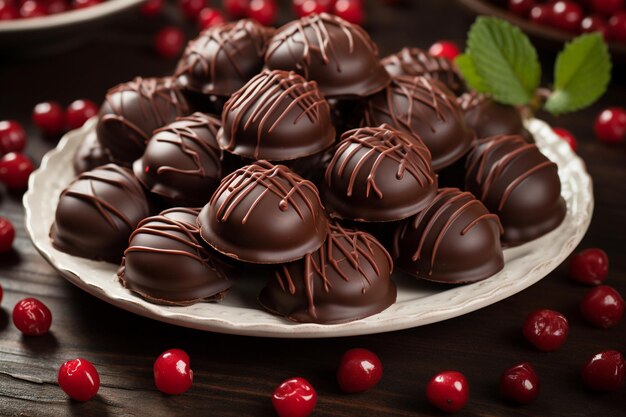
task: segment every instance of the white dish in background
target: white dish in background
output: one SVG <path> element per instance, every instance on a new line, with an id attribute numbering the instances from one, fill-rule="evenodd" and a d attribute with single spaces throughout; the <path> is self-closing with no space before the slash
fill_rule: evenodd
<path id="1" fill-rule="evenodd" d="M 357 321 L 337 325 L 298 324 L 270 314 L 257 307 L 256 296 L 265 279 L 242 278 L 221 303 L 200 303 L 186 307 L 161 306 L 149 303 L 125 289 L 118 283 L 116 275 L 117 265 L 89 260 L 69 255 L 52 248 L 48 235 L 54 216 L 59 194 L 75 176 L 72 167 L 73 154 L 88 132 L 95 127 L 96 119 L 91 119 L 82 129 L 73 131 L 64 136 L 56 148 L 46 154 L 39 169 L 31 175 L 28 190 L 24 197 L 27 229 L 36 248 L 49 263 L 71 282 L 87 292 L 113 305 L 141 315 L 173 324 L 209 331 L 253 336 L 297 338 L 332 337 L 379 333 L 419 326 L 459 316 L 492 304 L 519 292 L 537 282 L 553 270 L 575 249 L 587 230 L 592 216 L 593 206 L 592 182 L 581 159 L 573 153 L 568 144 L 556 136 L 545 122 L 533 118 L 527 125 L 543 153 L 558 164 L 563 196 L 567 203 L 567 215 L 562 224 L 554 231 L 534 241 L 505 251 L 505 269 L 488 279 L 474 284 L 447 287 L 421 282 L 406 276 L 394 274 L 399 291 L 397 302 L 382 313 Z"/>

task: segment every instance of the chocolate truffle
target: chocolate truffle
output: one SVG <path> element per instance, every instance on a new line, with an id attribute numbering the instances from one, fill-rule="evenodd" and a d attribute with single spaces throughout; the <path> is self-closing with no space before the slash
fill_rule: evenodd
<path id="1" fill-rule="evenodd" d="M 299 258 L 318 249 L 326 238 L 328 222 L 317 189 L 313 183 L 303 179 L 281 164 L 275 166 L 266 161 L 260 161 L 237 170 L 224 179 L 198 217 L 198 222 L 202 239 L 218 251 L 232 258 L 251 263 L 267 264 L 288 262 Z"/>
<path id="2" fill-rule="evenodd" d="M 422 49 L 405 47 L 401 50 L 382 59 L 382 63 L 387 71 L 392 77 L 403 76 L 423 76 L 430 79 L 434 79 L 439 81 L 446 85 L 450 90 L 456 94 L 461 94 L 465 89 L 464 83 L 459 73 L 452 62 L 443 57 L 436 57 L 431 55 Z"/>
<path id="3" fill-rule="evenodd" d="M 393 266 L 392 259 L 384 248 L 373 236 L 357 230 L 345 229 L 337 225 L 331 225 L 327 240 L 321 248 L 297 261 L 275 267 L 273 274 L 259 296 L 259 300 L 263 307 L 272 312 L 297 322 L 328 324 L 342 323 L 364 318 L 383 311 L 396 301 L 396 287 L 390 276 Z"/>
<path id="4" fill-rule="evenodd" d="M 99 120 L 96 128 L 99 142 L 108 158 L 116 164 L 130 167 L 132 163 L 142 155 L 148 140 L 152 135 L 154 130 L 174 121 L 178 117 L 187 115 L 189 110 L 186 100 L 178 88 L 174 86 L 171 78 L 151 78 L 143 79 L 139 77 L 130 82 L 121 84 L 109 90 L 99 112 Z"/>
<path id="5" fill-rule="evenodd" d="M 453 188 L 446 188 L 440 190 L 427 208 L 417 215 L 403 222 L 397 232 L 394 250 L 398 267 L 410 274 L 426 280 L 444 283 L 459 284 L 474 282 L 487 278 L 501 270 L 504 264 L 500 238 L 502 227 L 496 215 L 490 213 L 485 206 L 470 193 Z"/>
<path id="6" fill-rule="evenodd" d="M 561 185 L 558 174 L 558 167 L 540 152 L 536 145 L 526 143 L 520 135 L 504 135 L 484 139 L 479 141 L 468 156 L 466 166 L 466 189 L 471 192 L 485 204 L 489 211 L 498 215 L 504 227 L 503 242 L 504 246 L 515 246 L 537 238 L 556 228 L 564 219 L 566 212 L 566 204 L 561 195 Z"/>
<path id="7" fill-rule="evenodd" d="M 218 186 L 222 176 L 221 163 L 221 151 L 215 137 L 221 125 L 219 120 L 209 115 L 201 113 L 195 113 L 190 116 L 179 118 L 174 122 L 156 131 L 148 143 L 142 157 L 134 162 L 133 169 L 137 178 L 150 192 L 175 205 L 188 206 L 202 206 L 209 200 L 213 192 Z"/>
<path id="8" fill-rule="evenodd" d="M 344 98 L 355 98 L 368 96 L 381 90 L 389 84 L 389 76 L 379 60 L 377 46 L 363 29 L 338 17 L 323 13 L 310 15 L 291 22 L 278 29 L 269 44 L 265 59 L 266 67 L 270 69 L 292 70 L 302 75 L 307 79 L 317 81 L 321 92 L 327 97 Z"/>
<path id="9" fill-rule="evenodd" d="M 222 148 L 227 152 L 255 160 L 262 159 L 273 161 L 293 160 L 318 153 L 330 147 L 335 142 L 335 131 L 330 118 L 330 107 L 319 91 L 315 82 L 310 82 L 294 72 L 264 70 L 231 97 L 226 104 L 222 116 L 223 128 L 218 135 L 218 140 Z"/>
<path id="10" fill-rule="evenodd" d="M 189 229 L 187 222 L 175 220 L 170 216 L 160 215 L 144 219 L 130 236 L 128 248 L 124 251 L 124 258 L 118 272 L 118 276 L 122 285 L 153 303 L 169 305 L 189 305 L 201 301 L 221 299 L 232 284 L 219 263 L 214 261 L 212 253 L 201 245 L 193 231 Z"/>
<path id="11" fill-rule="evenodd" d="M 473 92 L 462 94 L 457 100 L 465 115 L 465 120 L 468 126 L 476 132 L 478 138 L 485 138 L 500 135 L 522 135 L 528 143 L 535 143 L 531 133 L 524 126 L 523 120 L 520 111 L 512 106 L 498 103 L 484 94 Z"/>
<path id="12" fill-rule="evenodd" d="M 437 177 L 432 169 L 429 151 L 420 140 L 386 125 L 375 128 L 371 127 L 357 129 L 346 132 L 326 170 L 324 183 L 320 190 L 327 208 L 333 217 L 368 222 L 391 221 L 403 219 L 419 212 L 433 199 L 437 191 Z"/>
<path id="13" fill-rule="evenodd" d="M 273 29 L 265 27 L 253 20 L 244 19 L 236 22 L 212 27 L 204 31 L 195 39 L 189 43 L 175 71 L 175 77 L 179 85 L 186 90 L 220 96 L 229 96 L 243 86 L 248 80 L 261 71 L 264 64 L 264 57 L 269 39 L 273 33 Z"/>
<path id="14" fill-rule="evenodd" d="M 55 220 L 50 232 L 52 243 L 55 248 L 72 255 L 93 259 L 119 263 L 127 246 L 129 236 L 141 220 L 149 215 L 149 206 L 141 186 L 131 171 L 113 164 L 108 164 L 79 175 L 61 194 L 56 211 Z"/>
<path id="15" fill-rule="evenodd" d="M 199 235 L 199 229 L 197 225 L 197 218 L 201 208 L 181 207 L 174 207 L 162 211 L 159 215 L 178 222 L 182 224 L 187 228 L 193 232 Z"/>
<path id="16" fill-rule="evenodd" d="M 452 164 L 464 156 L 470 149 L 475 139 L 475 134 L 466 124 L 460 109 L 453 94 L 440 82 L 422 77 L 399 76 L 393 79 L 389 87 L 368 99 L 364 113 L 363 126 L 377 126 L 383 123 L 387 123 L 396 128 L 412 134 L 422 140 L 430 150 L 433 168 L 437 171 Z"/>
<path id="17" fill-rule="evenodd" d="M 86 136 L 79 146 L 73 158 L 73 165 L 75 173 L 78 174 L 91 170 L 99 166 L 106 164 L 110 162 L 103 150 L 97 139 L 96 131 L 89 131 Z"/>

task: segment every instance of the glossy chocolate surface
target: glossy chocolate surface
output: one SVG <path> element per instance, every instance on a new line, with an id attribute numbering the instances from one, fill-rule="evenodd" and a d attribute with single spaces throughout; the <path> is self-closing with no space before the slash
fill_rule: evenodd
<path id="1" fill-rule="evenodd" d="M 485 206 L 470 193 L 453 188 L 446 188 L 440 190 L 427 208 L 417 215 L 403 222 L 397 230 L 394 252 L 399 267 L 408 273 L 422 279 L 444 283 L 459 284 L 473 282 L 487 278 L 501 270 L 504 264 L 500 238 L 502 227 L 496 215 L 490 213 Z"/>
<path id="2" fill-rule="evenodd" d="M 98 123 L 96 128 L 98 139 L 104 151 L 111 161 L 119 165 L 130 167 L 133 162 L 142 155 L 147 142 L 155 130 L 172 122 L 178 117 L 189 114 L 189 108 L 186 100 L 178 88 L 174 86 L 171 78 L 148 78 L 144 79 L 137 77 L 133 81 L 121 84 L 109 90 L 100 110 Z"/>
<path id="3" fill-rule="evenodd" d="M 224 179 L 209 202 L 202 210 L 198 218 L 202 239 L 218 251 L 232 258 L 246 262 L 266 264 L 290 262 L 318 249 L 326 239 L 328 222 L 317 189 L 313 183 L 303 179 L 284 166 L 272 164 L 266 161 L 260 161 L 237 170 Z"/>
<path id="4" fill-rule="evenodd" d="M 119 263 L 128 244 L 128 238 L 139 222 L 149 215 L 149 206 L 141 186 L 130 170 L 113 164 L 108 164 L 82 174 L 77 178 L 61 193 L 56 211 L 55 220 L 50 232 L 52 243 L 55 248 L 69 254 L 92 259 Z"/>
<path id="5" fill-rule="evenodd" d="M 368 127 L 345 132 L 326 170 L 321 192 L 324 201 L 331 216 L 358 221 L 391 221 L 403 219 L 417 213 L 427 205 L 437 192 L 437 177 L 432 169 L 429 151 L 419 139 L 385 125 L 376 128 Z"/>
<path id="6" fill-rule="evenodd" d="M 354 25 L 336 16 L 323 13 L 319 15 L 315 14 L 293 21 L 278 29 L 270 42 L 265 59 L 267 68 L 294 71 L 300 74 L 309 80 L 316 80 L 321 91 L 326 97 L 347 98 L 365 97 L 381 90 L 389 84 L 389 76 L 379 60 L 377 46 L 360 26 Z"/>
<path id="7" fill-rule="evenodd" d="M 217 26 L 206 29 L 195 39 L 189 43 L 177 67 L 174 75 L 179 85 L 185 89 L 195 92 L 220 96 L 229 96 L 240 88 L 263 68 L 267 43 L 274 30 L 261 25 L 254 20 L 243 19 L 236 22 Z"/>
<path id="8" fill-rule="evenodd" d="M 195 113 L 190 116 L 179 118 L 174 122 L 156 131 L 148 143 L 142 157 L 135 161 L 133 165 L 133 171 L 140 182 L 152 193 L 177 206 L 202 206 L 209 200 L 213 192 L 218 186 L 222 176 L 221 159 L 221 151 L 216 139 L 217 133 L 221 126 L 220 120 L 212 116 L 201 113 Z"/>
<path id="9" fill-rule="evenodd" d="M 407 132 L 421 139 L 431 152 L 433 168 L 437 171 L 452 164 L 464 156 L 470 149 L 475 139 L 475 134 L 466 124 L 460 109 L 453 94 L 440 82 L 422 77 L 401 76 L 393 78 L 389 87 L 368 99 L 364 113 L 363 126 L 376 126 L 386 123 L 397 129 Z"/>
<path id="10" fill-rule="evenodd" d="M 227 152 L 255 160 L 262 159 L 273 161 L 287 161 L 319 153 L 332 145 L 335 141 L 335 130 L 331 122 L 329 105 L 321 95 L 315 82 L 310 82 L 294 72 L 264 70 L 231 97 L 225 105 L 222 117 L 223 128 L 218 137 L 221 147 Z"/>
<path id="11" fill-rule="evenodd" d="M 106 164 L 110 162 L 103 150 L 97 139 L 96 131 L 92 131 L 88 132 L 85 138 L 78 148 L 73 158 L 73 167 L 76 174 L 79 174 L 93 169 L 99 166 Z"/>
<path id="12" fill-rule="evenodd" d="M 370 316 L 384 310 L 396 301 L 396 286 L 390 277 L 393 267 L 392 259 L 382 245 L 372 236 L 363 232 L 331 225 L 328 238 L 321 248 L 297 261 L 275 267 L 273 274 L 259 296 L 259 301 L 267 310 L 297 322 L 329 324 L 348 322 Z"/>
<path id="13" fill-rule="evenodd" d="M 504 246 L 515 246 L 537 238 L 556 228 L 564 219 L 566 212 L 566 204 L 561 195 L 561 185 L 558 174 L 558 167 L 539 151 L 536 145 L 528 143 L 519 135 L 489 137 L 479 141 L 467 158 L 466 173 L 466 189 L 471 192 L 485 204 L 489 211 L 498 215 L 504 228 L 502 239 Z"/>

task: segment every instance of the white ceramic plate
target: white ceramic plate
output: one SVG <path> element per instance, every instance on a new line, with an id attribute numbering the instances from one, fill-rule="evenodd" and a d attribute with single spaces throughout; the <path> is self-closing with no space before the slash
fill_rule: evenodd
<path id="1" fill-rule="evenodd" d="M 118 283 L 116 275 L 117 265 L 78 258 L 58 251 L 52 247 L 48 234 L 54 215 L 59 195 L 73 178 L 72 156 L 88 131 L 94 128 L 96 120 L 92 119 L 81 129 L 68 133 L 57 146 L 44 157 L 40 168 L 30 178 L 28 191 L 24 197 L 27 229 L 36 248 L 50 264 L 71 282 L 91 294 L 116 306 L 141 315 L 173 324 L 209 331 L 255 336 L 301 338 L 346 336 L 385 332 L 424 325 L 462 315 L 502 300 L 534 284 L 554 269 L 573 251 L 584 235 L 589 225 L 593 209 L 592 182 L 581 159 L 574 154 L 566 143 L 555 135 L 547 124 L 536 119 L 529 122 L 527 127 L 533 133 L 542 152 L 558 164 L 563 196 L 567 203 L 567 215 L 562 224 L 554 231 L 532 242 L 504 251 L 506 266 L 501 272 L 486 280 L 471 285 L 447 287 L 420 282 L 402 275 L 395 276 L 399 291 L 396 303 L 380 314 L 353 322 L 335 325 L 297 324 L 265 312 L 257 307 L 256 296 L 264 282 L 253 277 L 242 278 L 221 303 L 201 303 L 186 307 L 163 306 L 151 304 L 132 294 Z"/>

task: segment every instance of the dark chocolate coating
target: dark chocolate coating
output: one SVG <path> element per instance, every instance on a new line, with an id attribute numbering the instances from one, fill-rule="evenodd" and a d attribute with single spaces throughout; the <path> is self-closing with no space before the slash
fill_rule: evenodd
<path id="1" fill-rule="evenodd" d="M 97 139 L 96 131 L 89 131 L 86 136 L 79 146 L 73 158 L 73 167 L 76 174 L 80 174 L 84 172 L 89 171 L 99 166 L 106 164 L 110 162 L 103 150 Z"/>
<path id="2" fill-rule="evenodd" d="M 328 222 L 317 189 L 313 183 L 303 179 L 281 164 L 275 166 L 266 161 L 260 161 L 235 171 L 224 179 L 198 217 L 198 222 L 202 239 L 218 251 L 230 257 L 244 262 L 266 264 L 290 262 L 318 249 L 326 238 Z"/>
<path id="3" fill-rule="evenodd" d="M 465 120 L 468 126 L 475 131 L 479 139 L 500 135 L 522 135 L 528 143 L 535 143 L 531 133 L 524 126 L 522 117 L 520 111 L 516 108 L 512 106 L 498 103 L 485 95 L 474 92 L 470 92 L 462 95 L 457 100 L 465 115 Z"/>
<path id="4" fill-rule="evenodd" d="M 220 120 L 212 116 L 201 113 L 195 113 L 190 116 L 179 118 L 174 122 L 156 131 L 148 143 L 142 157 L 134 162 L 133 170 L 138 180 L 152 193 L 177 206 L 202 206 L 209 200 L 213 192 L 218 186 L 222 176 L 221 163 L 221 151 L 216 139 L 217 133 L 221 126 Z"/>
<path id="5" fill-rule="evenodd" d="M 309 80 L 314 80 L 318 83 L 320 90 L 326 97 L 343 98 L 355 98 L 368 96 L 381 90 L 389 84 L 389 76 L 380 62 L 378 56 L 378 48 L 363 28 L 332 15 L 324 13 L 310 15 L 291 22 L 278 29 L 269 44 L 265 59 L 266 68 L 295 71 Z"/>
<path id="6" fill-rule="evenodd" d="M 320 249 L 294 262 L 276 266 L 266 286 L 258 297 L 263 308 L 297 322 L 327 324 L 343 323 L 364 318 L 383 311 L 396 301 L 396 286 L 390 277 L 393 267 L 392 259 L 382 245 L 372 236 L 366 233 L 350 229 L 345 229 L 337 225 L 331 225 L 327 240 Z"/>
<path id="7" fill-rule="evenodd" d="M 189 114 L 189 109 L 185 98 L 170 78 L 148 78 L 144 79 L 137 77 L 133 81 L 121 84 L 108 91 L 105 100 L 100 109 L 99 120 L 96 128 L 99 141 L 104 151 L 111 161 L 119 165 L 130 167 L 132 163 L 142 155 L 147 142 L 155 130 L 172 122 L 178 117 Z"/>
<path id="8" fill-rule="evenodd" d="M 82 174 L 77 178 L 61 193 L 56 211 L 55 220 L 50 232 L 52 243 L 56 249 L 73 255 L 96 260 L 104 260 L 115 263 L 119 263 L 128 244 L 128 238 L 139 222 L 149 215 L 149 206 L 141 186 L 130 170 L 113 164 L 108 164 Z"/>
<path id="9" fill-rule="evenodd" d="M 375 128 L 361 128 L 346 132 L 326 170 L 324 182 L 321 188 L 321 194 L 331 216 L 346 219 L 369 222 L 401 220 L 417 213 L 427 205 L 437 192 L 437 177 L 432 169 L 429 151 L 419 139 L 385 125 Z"/>
<path id="10" fill-rule="evenodd" d="M 368 99 L 364 113 L 363 126 L 376 126 L 386 123 L 397 129 L 410 133 L 422 140 L 430 150 L 433 168 L 437 171 L 452 164 L 464 156 L 471 147 L 475 139 L 475 134 L 466 124 L 460 109 L 453 94 L 440 82 L 422 77 L 413 77 L 402 76 L 393 78 L 389 87 Z"/>
<path id="11" fill-rule="evenodd" d="M 199 229 L 197 225 L 197 218 L 201 208 L 183 207 L 172 207 L 174 208 L 167 209 L 161 212 L 159 215 L 178 222 L 199 236 Z"/>
<path id="12" fill-rule="evenodd" d="M 236 22 L 212 27 L 204 31 L 195 39 L 190 41 L 176 69 L 174 77 L 183 89 L 205 94 L 210 94 L 220 96 L 229 96 L 242 87 L 248 80 L 261 71 L 264 64 L 264 57 L 269 39 L 273 33 L 273 29 L 261 25 L 254 20 L 244 19 Z"/>
<path id="13" fill-rule="evenodd" d="M 504 246 L 515 246 L 537 238 L 556 228 L 563 220 L 566 214 L 566 204 L 561 195 L 561 185 L 558 174 L 558 167 L 540 152 L 536 145 L 527 143 L 520 135 L 502 136 L 480 140 L 468 156 L 466 168 L 466 189 L 476 195 L 491 212 L 498 215 L 504 228 L 502 239 Z"/>
<path id="14" fill-rule="evenodd" d="M 432 56 L 427 52 L 418 48 L 405 47 L 401 50 L 382 59 L 382 63 L 387 71 L 392 77 L 403 76 L 423 76 L 427 78 L 438 80 L 444 84 L 453 92 L 458 95 L 465 91 L 465 84 L 459 73 L 452 62 L 445 58 Z"/>
<path id="15" fill-rule="evenodd" d="M 444 283 L 457 284 L 475 282 L 489 277 L 501 270 L 504 266 L 503 254 L 500 242 L 502 227 L 496 215 L 489 213 L 486 207 L 469 192 L 463 192 L 455 188 L 440 189 L 435 198 L 425 210 L 402 223 L 397 231 L 394 252 L 397 259 L 397 266 L 412 275 L 426 280 Z"/>
<path id="16" fill-rule="evenodd" d="M 122 285 L 153 303 L 168 305 L 189 305 L 201 301 L 220 300 L 233 283 L 225 273 L 219 262 L 215 262 L 212 253 L 201 245 L 193 231 L 188 228 L 188 223 L 179 221 L 169 216 L 160 215 L 144 219 L 130 236 L 128 248 L 124 251 L 124 258 L 118 272 L 118 276 Z"/>
<path id="17" fill-rule="evenodd" d="M 265 70 L 250 81 L 226 102 L 222 116 L 223 127 L 218 136 L 219 145 L 227 152 L 256 160 L 283 161 L 292 160 L 318 153 L 331 146 L 335 140 L 335 130 L 331 122 L 329 105 L 321 95 L 315 82 L 310 82 L 293 72 Z"/>

